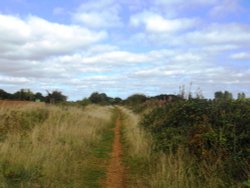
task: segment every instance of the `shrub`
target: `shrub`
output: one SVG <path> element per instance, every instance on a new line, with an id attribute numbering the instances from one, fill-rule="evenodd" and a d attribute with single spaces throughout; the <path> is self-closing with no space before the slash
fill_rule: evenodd
<path id="1" fill-rule="evenodd" d="M 247 178 L 248 166 L 247 159 L 250 155 L 249 151 L 250 145 L 250 105 L 249 101 L 243 100 L 231 101 L 233 100 L 214 101 L 200 100 L 196 99 L 194 100 L 179 101 L 174 103 L 169 103 L 162 107 L 158 107 L 151 112 L 145 115 L 141 122 L 142 126 L 152 133 L 156 145 L 156 149 L 161 151 L 175 153 L 179 147 L 183 147 L 199 161 L 206 161 L 211 164 L 219 160 L 224 160 L 224 167 L 233 178 L 238 179 L 242 179 Z"/>

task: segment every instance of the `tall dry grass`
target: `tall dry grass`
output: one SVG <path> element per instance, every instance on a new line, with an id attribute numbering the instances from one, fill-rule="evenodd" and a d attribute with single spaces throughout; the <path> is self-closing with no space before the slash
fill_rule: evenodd
<path id="1" fill-rule="evenodd" d="M 122 136 L 123 144 L 125 147 L 124 157 L 124 161 L 127 167 L 128 167 L 127 171 L 127 175 L 126 180 L 127 178 L 128 187 L 134 188 L 141 187 L 149 187 L 149 181 L 148 181 L 150 170 L 149 168 L 151 163 L 152 151 L 152 143 L 151 136 L 148 134 L 141 128 L 139 126 L 140 117 L 129 110 L 125 108 L 121 107 L 120 108 L 122 116 Z"/>
<path id="2" fill-rule="evenodd" d="M 223 177 L 227 175 L 223 170 L 221 161 L 217 161 L 213 164 L 209 164 L 205 162 L 198 164 L 196 160 L 189 155 L 188 152 L 181 148 L 175 153 L 162 153 L 154 151 L 154 146 L 152 138 L 149 134 L 144 131 L 144 129 L 139 126 L 140 117 L 136 115 L 132 112 L 124 108 L 121 108 L 123 115 L 123 135 L 124 143 L 126 147 L 125 162 L 128 167 L 128 183 L 131 188 L 149 187 L 156 188 L 205 188 L 230 187 L 233 182 L 224 182 Z M 240 185 L 234 184 L 234 187 L 240 187 Z"/>
<path id="3" fill-rule="evenodd" d="M 180 149 L 174 154 L 157 154 L 154 159 L 151 163 L 151 174 L 149 182 L 150 187 L 158 188 L 162 187 L 177 188 L 212 188 L 225 187 L 229 187 L 228 182 L 226 182 L 220 177 L 219 173 L 226 173 L 221 171 L 221 164 L 208 165 L 207 163 L 199 164 L 182 149 Z"/>
<path id="4" fill-rule="evenodd" d="M 64 109 L 56 107 L 32 107 L 10 108 L 0 108 L 0 116 L 2 117 L 0 123 L 1 130 L 3 130 L 2 139 L 0 143 L 0 187 L 84 187 L 89 180 L 84 178 L 91 164 L 97 162 L 91 156 L 92 146 L 100 142 L 102 133 L 108 126 L 111 122 L 112 111 L 110 107 L 88 106 L 83 110 L 76 108 L 70 108 Z"/>
<path id="5" fill-rule="evenodd" d="M 150 135 L 148 134 L 141 128 L 139 126 L 140 117 L 131 111 L 126 108 L 120 107 L 120 108 L 122 112 L 122 120 L 124 127 L 123 131 L 124 133 L 123 135 L 127 145 L 128 145 L 128 155 L 134 158 L 142 158 L 146 160 L 149 160 L 151 155 L 152 144 L 152 140 Z"/>

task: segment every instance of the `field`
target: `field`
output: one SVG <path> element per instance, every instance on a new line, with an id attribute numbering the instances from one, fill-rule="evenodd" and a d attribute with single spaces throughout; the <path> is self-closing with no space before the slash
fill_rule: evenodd
<path id="1" fill-rule="evenodd" d="M 249 107 L 248 102 L 239 101 L 227 103 L 225 108 L 225 103 L 217 103 L 190 101 L 182 101 L 171 104 L 151 107 L 142 105 L 140 114 L 136 105 L 137 113 L 132 111 L 133 107 L 123 106 L 110 106 L 88 105 L 81 108 L 61 105 L 59 106 L 17 102 L 2 104 L 0 108 L 0 187 L 100 187 L 120 188 L 124 187 L 139 188 L 143 187 L 162 188 L 168 187 L 173 188 L 206 187 L 210 188 L 223 187 L 249 187 L 249 164 L 248 157 L 249 147 Z M 238 131 L 232 126 L 233 122 L 237 127 Z M 212 119 L 216 113 L 216 119 Z"/>
<path id="2" fill-rule="evenodd" d="M 106 160 L 108 153 L 111 149 L 112 133 L 112 107 L 89 106 L 83 110 L 75 108 L 64 109 L 57 107 L 36 107 L 27 105 L 20 108 L 1 108 L 0 113 L 1 118 L 0 127 L 1 134 L 0 153 L 0 187 L 94 187 L 98 186 L 99 182 L 104 175 Z"/>
<path id="3" fill-rule="evenodd" d="M 8 100 L 10 101 L 6 100 L 0 100 L 0 108 L 3 107 L 17 107 L 30 105 L 28 106 L 45 106 L 45 103 L 43 102 L 38 102 L 24 101 L 20 101 L 16 100 L 18 101 Z"/>

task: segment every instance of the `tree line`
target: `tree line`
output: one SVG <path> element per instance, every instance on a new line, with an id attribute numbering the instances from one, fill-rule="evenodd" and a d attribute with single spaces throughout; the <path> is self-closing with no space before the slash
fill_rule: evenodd
<path id="1" fill-rule="evenodd" d="M 64 102 L 67 100 L 67 96 L 63 95 L 61 91 L 59 91 L 55 90 L 51 92 L 47 91 L 47 95 L 44 96 L 42 93 L 38 92 L 35 93 L 33 92 L 29 89 L 21 89 L 18 91 L 12 94 L 7 92 L 2 89 L 0 89 L 0 100 L 14 100 L 29 101 L 40 102 L 53 103 L 57 103 Z"/>
<path id="2" fill-rule="evenodd" d="M 113 98 L 104 93 L 94 92 L 87 98 L 75 102 L 82 104 L 87 104 L 91 103 L 105 105 L 114 104 L 118 104 L 137 105 L 150 100 L 165 100 L 171 98 L 173 101 L 189 99 L 187 100 L 198 99 L 202 99 L 207 100 L 203 96 L 196 94 L 196 97 L 192 97 L 192 93 L 189 93 L 187 98 L 183 90 L 179 95 L 168 95 L 164 94 L 158 95 L 151 97 L 149 97 L 143 94 L 134 94 L 128 97 L 124 100 L 118 97 Z M 29 89 L 21 89 L 13 94 L 7 92 L 0 88 L 0 100 L 12 100 L 33 101 L 38 102 L 55 103 L 59 103 L 66 102 L 68 97 L 61 92 L 62 91 L 55 90 L 51 92 L 47 91 L 47 95 L 43 95 L 42 93 L 38 92 L 34 93 Z M 234 100 L 232 93 L 228 91 L 218 91 L 214 93 L 214 100 Z M 237 100 L 242 100 L 246 99 L 246 94 L 243 92 L 237 94 Z"/>

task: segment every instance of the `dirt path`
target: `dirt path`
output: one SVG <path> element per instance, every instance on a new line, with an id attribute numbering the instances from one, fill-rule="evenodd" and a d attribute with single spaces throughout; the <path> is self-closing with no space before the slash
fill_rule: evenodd
<path id="1" fill-rule="evenodd" d="M 116 123 L 114 131 L 115 134 L 111 158 L 107 171 L 106 187 L 109 188 L 125 188 L 124 181 L 124 167 L 122 163 L 122 153 L 121 134 L 121 120 L 120 113 L 117 119 L 116 118 Z"/>

